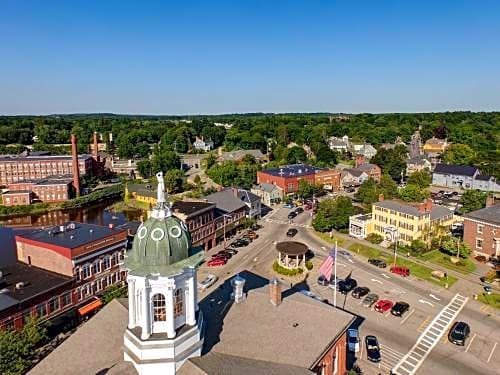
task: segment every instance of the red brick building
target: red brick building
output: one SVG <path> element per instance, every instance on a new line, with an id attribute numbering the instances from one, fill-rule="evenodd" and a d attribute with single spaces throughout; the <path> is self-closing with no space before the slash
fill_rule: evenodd
<path id="1" fill-rule="evenodd" d="M 341 184 L 341 171 L 334 169 L 327 169 L 323 170 L 316 171 L 315 176 L 315 185 L 321 185 L 324 189 L 332 191 L 336 191 L 340 190 Z"/>
<path id="2" fill-rule="evenodd" d="M 45 156 L 41 156 L 5 156 L 0 158 L 0 185 L 6 185 L 23 180 L 29 180 L 42 179 L 56 175 L 73 175 L 72 155 L 63 155 Z M 78 162 L 80 175 L 94 174 L 98 174 L 100 164 L 90 155 L 78 155 Z"/>
<path id="3" fill-rule="evenodd" d="M 184 221 L 190 232 L 193 246 L 202 246 L 206 250 L 210 249 L 213 246 L 215 246 L 216 235 L 215 226 L 215 204 L 199 201 L 175 201 L 172 206 L 172 210 L 175 216 Z"/>
<path id="4" fill-rule="evenodd" d="M 120 271 L 119 267 L 127 247 L 127 231 L 101 226 L 89 224 L 71 222 L 66 225 L 37 230 L 16 236 L 16 243 L 17 257 L 20 262 L 62 275 L 74 278 L 76 287 L 75 291 L 78 303 L 100 293 L 107 287 L 113 284 L 122 283 L 125 279 L 124 271 Z"/>
<path id="5" fill-rule="evenodd" d="M 72 184 L 72 175 L 66 175 L 64 176 L 50 176 L 50 177 L 38 180 L 23 180 L 8 184 L 9 192 L 2 194 L 2 201 L 4 206 L 10 206 L 30 204 L 34 202 L 61 202 L 72 198 L 75 194 L 75 190 Z"/>
<path id="6" fill-rule="evenodd" d="M 295 193 L 298 189 L 300 179 L 301 180 L 305 180 L 312 184 L 315 184 L 315 174 L 322 169 L 304 164 L 295 164 L 293 165 L 288 165 L 278 168 L 269 169 L 257 172 L 257 184 L 261 184 L 264 183 L 277 185 L 282 189 L 285 195 L 288 194 Z"/>
<path id="7" fill-rule="evenodd" d="M 496 205 L 485 208 L 475 211 L 469 213 L 464 216 L 464 241 L 471 249 L 474 255 L 482 255 L 488 257 L 500 257 L 500 205 Z"/>

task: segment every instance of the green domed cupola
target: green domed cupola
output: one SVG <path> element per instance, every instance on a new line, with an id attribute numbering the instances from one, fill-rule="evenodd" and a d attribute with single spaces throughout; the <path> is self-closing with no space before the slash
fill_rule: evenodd
<path id="1" fill-rule="evenodd" d="M 132 275 L 146 275 L 151 274 L 170 275 L 178 272 L 187 267 L 196 267 L 203 259 L 203 252 L 198 249 L 193 249 L 190 233 L 184 222 L 172 215 L 170 208 L 165 198 L 163 175 L 161 171 L 155 175 L 158 180 L 157 205 L 153 210 L 150 217 L 139 227 L 133 241 L 132 248 L 125 255 L 124 266 Z"/>

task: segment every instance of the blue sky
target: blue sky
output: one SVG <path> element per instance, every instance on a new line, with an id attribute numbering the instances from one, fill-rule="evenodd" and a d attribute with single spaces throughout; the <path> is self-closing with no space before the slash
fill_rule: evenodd
<path id="1" fill-rule="evenodd" d="M 261 1 L 49 1 L 2 0 L 0 4 L 0 114 L 33 114 L 97 112 L 164 114 L 230 113 L 237 112 L 407 112 L 453 110 L 500 110 L 500 1 L 356 1 L 273 0 Z"/>

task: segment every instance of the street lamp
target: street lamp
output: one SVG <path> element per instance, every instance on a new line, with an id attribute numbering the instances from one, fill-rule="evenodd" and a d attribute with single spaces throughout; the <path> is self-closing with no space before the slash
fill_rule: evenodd
<path id="1" fill-rule="evenodd" d="M 387 240 L 391 242 L 394 242 L 394 264 L 392 265 L 396 266 L 397 254 L 397 244 L 399 236 L 399 234 L 396 228 L 385 228 L 385 235 Z"/>
<path id="2" fill-rule="evenodd" d="M 232 218 L 232 216 L 227 214 L 223 214 L 223 245 L 225 250 L 226 248 L 226 217 Z"/>

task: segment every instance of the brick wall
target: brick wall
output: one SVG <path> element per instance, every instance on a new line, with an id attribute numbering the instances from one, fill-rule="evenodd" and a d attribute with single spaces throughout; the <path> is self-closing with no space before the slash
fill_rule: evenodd
<path id="1" fill-rule="evenodd" d="M 494 225 L 465 218 L 464 221 L 464 241 L 471 249 L 475 255 L 494 256 L 496 255 L 496 243 L 495 238 L 500 238 L 500 227 Z"/>
<path id="2" fill-rule="evenodd" d="M 347 370 L 347 361 L 346 354 L 347 350 L 346 345 L 347 335 L 345 331 L 344 333 L 337 341 L 334 345 L 324 356 L 322 360 L 319 364 L 314 371 L 318 374 L 322 374 L 322 368 L 324 368 L 324 374 L 340 375 L 344 375 Z M 336 356 L 337 365 L 336 372 L 335 369 L 335 358 Z"/>
<path id="3" fill-rule="evenodd" d="M 61 248 L 60 252 L 47 249 L 41 247 L 16 240 L 17 257 L 19 261 L 50 271 L 69 276 L 73 276 L 73 268 L 69 248 L 66 252 Z"/>

